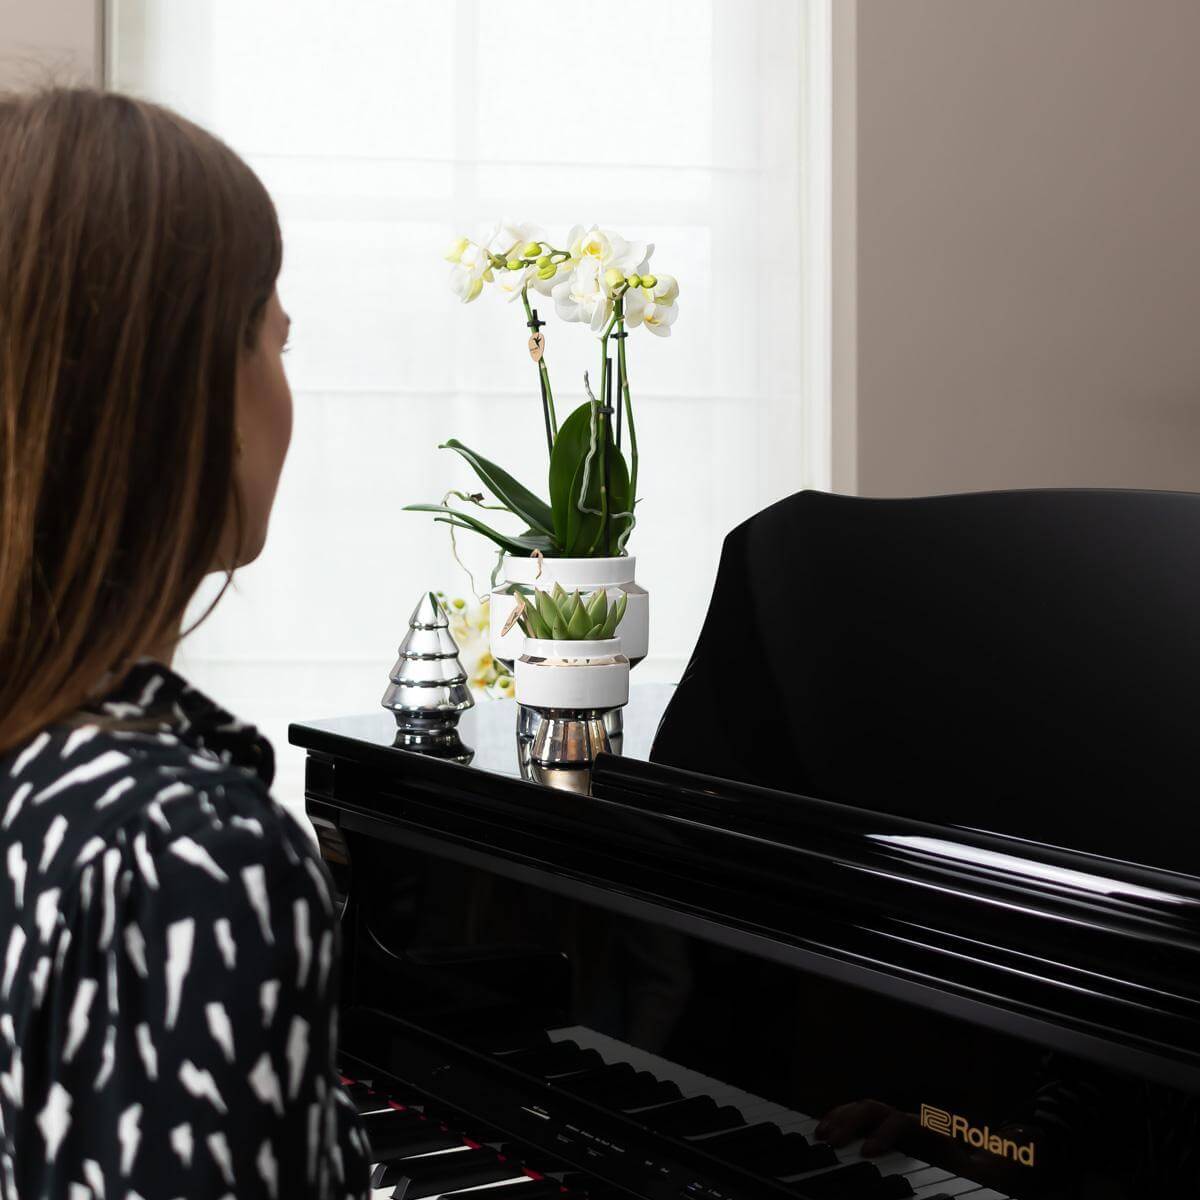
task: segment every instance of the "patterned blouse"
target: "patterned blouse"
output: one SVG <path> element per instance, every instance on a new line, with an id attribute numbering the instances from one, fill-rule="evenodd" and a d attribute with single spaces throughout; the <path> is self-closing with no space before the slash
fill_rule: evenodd
<path id="1" fill-rule="evenodd" d="M 354 1110 L 334 1075 L 338 933 L 327 874 L 310 838 L 268 795 L 274 759 L 268 743 L 159 664 L 143 660 L 114 691 L 71 723 L 49 728 L 0 760 L 0 848 L 7 866 L 0 884 L 0 1200 L 155 1200 L 171 1198 L 360 1198 L 367 1190 L 366 1148 Z"/>

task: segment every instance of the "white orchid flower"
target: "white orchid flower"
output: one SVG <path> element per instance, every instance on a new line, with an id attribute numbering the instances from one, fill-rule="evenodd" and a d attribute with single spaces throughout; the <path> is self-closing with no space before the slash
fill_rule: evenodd
<path id="1" fill-rule="evenodd" d="M 626 322 L 632 327 L 644 324 L 649 331 L 661 337 L 670 336 L 670 328 L 677 318 L 679 288 L 676 279 L 669 275 L 658 276 L 653 286 L 633 288 L 627 294 L 625 300 Z"/>
<path id="2" fill-rule="evenodd" d="M 482 290 L 484 282 L 492 282 L 491 260 L 483 247 L 476 243 L 464 240 L 466 245 L 455 244 L 453 248 L 459 256 L 451 268 L 449 280 L 452 292 L 464 303 L 468 303 L 478 297 Z"/>
<path id="3" fill-rule="evenodd" d="M 629 241 L 612 231 L 578 225 L 570 231 L 567 245 L 571 257 L 555 277 L 551 289 L 559 316 L 567 321 L 587 322 L 594 332 L 602 332 L 611 317 L 613 294 L 628 275 L 647 270 L 654 246 L 645 242 Z"/>
<path id="4" fill-rule="evenodd" d="M 545 237 L 544 231 L 538 226 L 528 222 L 517 222 L 505 217 L 490 228 L 482 239 L 482 244 L 487 251 L 504 259 L 519 255 L 520 250 L 529 243 L 543 241 Z"/>
<path id="5" fill-rule="evenodd" d="M 525 267 L 517 270 L 497 270 L 495 277 L 497 291 L 510 303 L 521 295 L 522 291 L 532 278 L 536 278 L 535 268 Z"/>

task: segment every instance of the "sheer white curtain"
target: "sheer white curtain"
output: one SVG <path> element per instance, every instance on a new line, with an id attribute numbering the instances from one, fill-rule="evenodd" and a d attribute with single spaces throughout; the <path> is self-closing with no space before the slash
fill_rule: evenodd
<path id="1" fill-rule="evenodd" d="M 639 525 L 629 547 L 652 598 L 651 656 L 637 671 L 642 679 L 677 677 L 702 621 L 723 535 L 746 515 L 803 486 L 827 486 L 827 104 L 824 85 L 827 0 L 611 0 L 601 8 L 584 0 L 360 0 L 348 5 L 325 0 L 112 0 L 109 86 L 170 104 L 226 139 L 262 177 L 279 207 L 286 248 L 280 295 L 294 322 L 288 369 L 296 401 L 295 433 L 266 551 L 182 649 L 178 665 L 198 683 L 273 736 L 280 756 L 279 798 L 300 804 L 300 757 L 286 746 L 287 720 L 373 709 L 414 601 L 428 587 L 468 592 L 442 527 L 400 506 L 475 483 L 461 462 L 435 445 L 454 435 L 537 487 L 544 484 L 547 452 L 521 308 L 488 295 L 465 308 L 449 294 L 441 254 L 452 237 L 503 215 L 536 222 L 561 241 L 574 222 L 596 223 L 657 244 L 653 266 L 680 279 L 680 315 L 670 340 L 632 330 L 628 349 L 641 455 Z M 597 368 L 596 341 L 583 326 L 561 324 L 539 297 L 560 417 L 582 399 L 582 370 Z M 483 587 L 492 554 L 464 533 L 458 540 Z"/>

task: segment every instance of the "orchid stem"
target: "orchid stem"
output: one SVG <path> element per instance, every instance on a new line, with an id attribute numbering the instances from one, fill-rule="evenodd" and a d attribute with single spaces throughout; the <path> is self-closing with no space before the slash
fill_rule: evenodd
<path id="1" fill-rule="evenodd" d="M 544 350 L 537 362 L 542 403 L 548 447 L 548 452 L 552 454 L 558 431 L 556 416 L 548 368 L 546 364 Z M 527 325 L 534 333 L 538 332 L 543 323 L 538 319 L 529 302 L 526 285 L 521 291 L 521 296 L 527 317 Z"/>

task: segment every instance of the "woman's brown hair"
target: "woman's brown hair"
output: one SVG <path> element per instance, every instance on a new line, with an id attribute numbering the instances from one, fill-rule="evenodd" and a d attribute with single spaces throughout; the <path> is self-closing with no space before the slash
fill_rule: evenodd
<path id="1" fill-rule="evenodd" d="M 78 707 L 106 676 L 173 638 L 189 598 L 216 562 L 227 523 L 239 524 L 234 479 L 236 368 L 239 354 L 252 344 L 280 267 L 281 243 L 275 209 L 257 177 L 226 145 L 183 118 L 153 104 L 91 90 L 55 90 L 0 100 L 0 754 Z"/>

